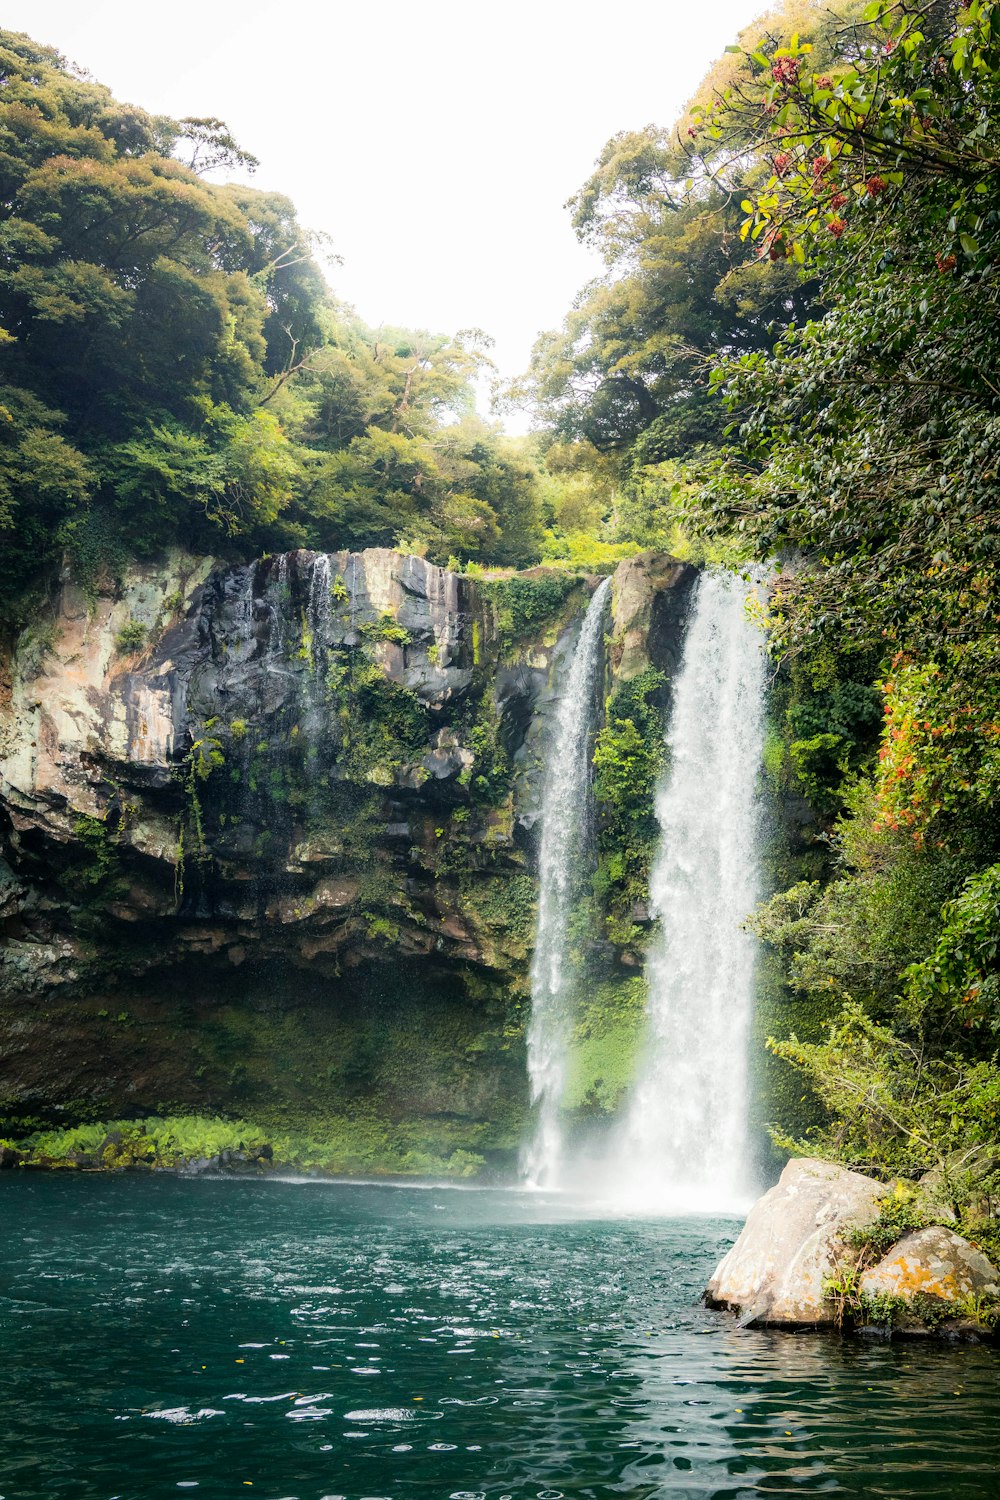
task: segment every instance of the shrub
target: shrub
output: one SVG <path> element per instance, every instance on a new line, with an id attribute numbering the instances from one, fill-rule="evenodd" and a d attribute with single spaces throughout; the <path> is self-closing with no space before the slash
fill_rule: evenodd
<path id="1" fill-rule="evenodd" d="M 145 645 L 147 638 L 147 627 L 140 621 L 132 617 L 117 632 L 115 638 L 115 645 L 118 653 L 125 654 L 139 650 Z"/>

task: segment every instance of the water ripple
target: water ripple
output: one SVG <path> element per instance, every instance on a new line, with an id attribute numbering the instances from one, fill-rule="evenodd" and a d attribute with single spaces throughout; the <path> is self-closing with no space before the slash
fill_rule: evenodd
<path id="1" fill-rule="evenodd" d="M 794 1493 L 906 1500 L 994 1500 L 1000 1456 L 1000 1360 L 995 1349 L 841 1342 L 833 1338 L 743 1330 L 698 1306 L 699 1288 L 735 1228 L 726 1222 L 580 1219 L 565 1200 L 497 1192 L 459 1193 L 349 1186 L 304 1193 L 299 1185 L 114 1178 L 22 1178 L 6 1173 L 0 1184 L 6 1250 L 0 1268 L 0 1327 L 7 1335 L 0 1375 L 4 1414 L 0 1493 L 12 1500 L 160 1500 L 184 1488 L 220 1500 L 255 1494 L 270 1500 L 480 1500 L 742 1499 Z"/>

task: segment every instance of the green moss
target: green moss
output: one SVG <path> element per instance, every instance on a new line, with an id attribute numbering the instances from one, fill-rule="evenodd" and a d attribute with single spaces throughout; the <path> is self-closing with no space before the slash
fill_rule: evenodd
<path id="1" fill-rule="evenodd" d="M 465 903 L 489 926 L 503 929 L 525 942 L 530 941 L 534 931 L 536 904 L 535 883 L 532 876 L 504 871 L 498 875 L 468 879 L 463 882 L 462 891 Z"/>
<path id="2" fill-rule="evenodd" d="M 383 613 L 376 621 L 363 623 L 358 626 L 358 633 L 365 640 L 372 643 L 389 642 L 405 647 L 410 644 L 411 637 L 408 631 L 397 622 L 391 614 Z"/>
<path id="3" fill-rule="evenodd" d="M 275 1128 L 244 1119 L 188 1115 L 109 1121 L 35 1133 L 15 1144 L 29 1163 L 40 1166 L 102 1170 L 152 1169 L 169 1170 L 229 1152 L 264 1171 L 287 1170 L 340 1174 L 374 1172 L 383 1175 L 451 1176 L 465 1178 L 479 1174 L 485 1163 L 483 1155 L 451 1142 L 449 1128 L 398 1126 L 372 1115 L 333 1116 L 313 1121 L 311 1129 Z"/>
<path id="4" fill-rule="evenodd" d="M 636 1062 L 644 1031 L 646 990 L 644 978 L 636 977 L 596 986 L 582 1003 L 578 1020 L 572 1035 L 567 1083 L 563 1103 L 567 1111 L 599 1116 L 613 1114 L 621 1104 L 635 1076 Z"/>
<path id="5" fill-rule="evenodd" d="M 499 806 L 509 797 L 512 779 L 512 769 L 510 757 L 500 740 L 500 721 L 492 693 L 484 691 L 478 698 L 471 700 L 455 728 L 462 741 L 472 752 L 474 759 L 467 781 L 473 799 L 480 804 Z"/>
<path id="6" fill-rule="evenodd" d="M 81 815 L 74 819 L 73 828 L 76 843 L 72 863 L 60 873 L 59 880 L 64 890 L 89 913 L 100 914 L 108 901 L 119 898 L 125 892 L 120 847 L 117 838 L 103 819 Z"/>
<path id="7" fill-rule="evenodd" d="M 358 780 L 372 779 L 375 773 L 387 774 L 390 781 L 393 769 L 416 758 L 428 745 L 431 730 L 427 709 L 414 692 L 388 678 L 366 647 L 336 652 L 327 673 L 328 697 L 338 725 L 339 739 L 337 762 L 347 774 Z"/>
<path id="8" fill-rule="evenodd" d="M 882 1200 L 878 1217 L 870 1223 L 849 1232 L 847 1242 L 866 1266 L 873 1264 L 884 1256 L 898 1240 L 911 1231 L 926 1227 L 931 1221 L 917 1204 L 913 1190 L 902 1184 L 897 1184 L 895 1191 Z"/>

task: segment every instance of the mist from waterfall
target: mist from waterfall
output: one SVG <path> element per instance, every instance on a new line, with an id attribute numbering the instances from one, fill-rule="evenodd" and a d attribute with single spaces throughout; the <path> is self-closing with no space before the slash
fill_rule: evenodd
<path id="1" fill-rule="evenodd" d="M 539 867 L 539 904 L 531 978 L 532 992 L 531 1015 L 527 1037 L 528 1065 L 531 1099 L 537 1110 L 534 1136 L 522 1155 L 522 1170 L 529 1185 L 551 1187 L 558 1184 L 565 1147 L 560 1108 L 565 1087 L 572 1026 L 575 977 L 568 950 L 569 927 L 573 906 L 589 878 L 590 760 L 597 694 L 597 678 L 603 663 L 603 634 L 610 579 L 605 579 L 594 593 L 585 616 L 559 704 L 542 801 Z"/>
<path id="2" fill-rule="evenodd" d="M 722 1210 L 740 1205 L 752 1190 L 748 1157 L 748 1044 L 754 1004 L 755 938 L 742 927 L 759 898 L 759 815 L 756 786 L 763 745 L 765 668 L 763 632 L 747 613 L 747 597 L 761 586 L 721 571 L 706 571 L 696 584 L 667 735 L 668 769 L 656 801 L 661 840 L 650 879 L 651 911 L 659 922 L 647 963 L 647 1028 L 632 1094 L 612 1151 L 606 1181 L 607 1192 L 634 1211 Z"/>

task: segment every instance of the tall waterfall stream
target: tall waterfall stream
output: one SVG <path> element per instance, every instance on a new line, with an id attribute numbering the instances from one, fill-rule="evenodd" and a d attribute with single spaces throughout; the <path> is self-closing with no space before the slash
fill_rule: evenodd
<path id="1" fill-rule="evenodd" d="M 679 674 L 675 680 L 668 742 L 668 774 L 656 801 L 660 843 L 650 882 L 651 908 L 660 925 L 647 962 L 648 1022 L 643 1054 L 615 1154 L 614 1194 L 648 1210 L 730 1209 L 750 1192 L 747 1134 L 748 1039 L 754 1004 L 755 942 L 742 925 L 759 898 L 759 835 L 756 781 L 763 747 L 765 674 L 762 634 L 747 614 L 748 584 L 735 575 L 709 571 L 697 583 Z"/>
<path id="2" fill-rule="evenodd" d="M 637 1211 L 729 1210 L 751 1191 L 747 1141 L 747 1052 L 754 1000 L 755 944 L 742 925 L 759 897 L 757 778 L 763 744 L 764 660 L 762 634 L 747 614 L 747 600 L 755 585 L 722 571 L 706 571 L 695 586 L 667 735 L 668 768 L 655 805 L 661 835 L 650 883 L 651 911 L 659 923 L 647 960 L 647 1019 L 634 1082 L 621 1121 L 598 1152 L 575 1157 L 566 1144 L 560 1106 L 567 1077 L 575 982 L 567 952 L 571 906 L 591 873 L 585 832 L 595 676 L 606 585 L 595 594 L 582 629 L 563 698 L 543 808 L 539 911 L 528 1044 L 532 1096 L 539 1106 L 535 1138 L 525 1155 L 525 1176 L 534 1185 L 579 1187 Z"/>
<path id="3" fill-rule="evenodd" d="M 571 1030 L 574 977 L 568 953 L 569 923 L 573 905 L 589 872 L 584 861 L 588 840 L 591 735 L 595 719 L 596 677 L 602 663 L 604 621 L 611 580 L 607 579 L 598 586 L 587 609 L 558 710 L 555 733 L 543 795 L 539 907 L 531 977 L 532 1005 L 527 1041 L 531 1097 L 538 1110 L 535 1135 L 525 1152 L 522 1164 L 527 1181 L 534 1186 L 554 1186 L 559 1180 L 564 1148 L 560 1106 L 566 1079 Z"/>

